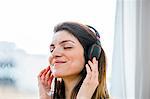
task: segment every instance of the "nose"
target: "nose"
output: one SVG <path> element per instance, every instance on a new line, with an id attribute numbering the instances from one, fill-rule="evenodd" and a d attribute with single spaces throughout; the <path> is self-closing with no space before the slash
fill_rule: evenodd
<path id="1" fill-rule="evenodd" d="M 52 53 L 51 52 L 52 57 L 61 57 L 62 55 L 62 49 L 58 47 L 54 49 Z"/>
<path id="2" fill-rule="evenodd" d="M 62 53 L 61 48 L 55 48 L 52 52 L 49 57 L 49 63 L 52 64 L 53 64 L 55 59 L 62 56 Z"/>

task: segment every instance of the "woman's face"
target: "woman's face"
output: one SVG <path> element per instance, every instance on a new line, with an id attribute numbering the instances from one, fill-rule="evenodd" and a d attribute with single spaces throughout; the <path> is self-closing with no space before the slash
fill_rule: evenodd
<path id="1" fill-rule="evenodd" d="M 62 30 L 63 31 L 59 31 L 54 34 L 52 42 L 50 46 L 51 56 L 50 55 L 49 60 L 50 64 L 54 64 L 55 65 L 51 67 L 52 73 L 54 76 L 55 77 L 61 77 L 61 78 L 74 76 L 78 76 L 80 72 L 81 72 L 84 67 L 84 50 L 82 46 L 76 37 L 75 37 L 70 33 L 68 31 Z"/>

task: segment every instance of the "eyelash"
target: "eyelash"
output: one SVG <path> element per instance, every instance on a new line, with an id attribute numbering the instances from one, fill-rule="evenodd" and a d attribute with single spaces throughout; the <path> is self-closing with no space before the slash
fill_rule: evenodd
<path id="1" fill-rule="evenodd" d="M 73 47 L 64 47 L 64 49 L 71 49 Z"/>
<path id="2" fill-rule="evenodd" d="M 74 48 L 72 47 L 64 47 L 62 48 L 67 50 L 68 49 Z M 50 49 L 51 54 L 52 53 L 54 49 Z"/>
<path id="3" fill-rule="evenodd" d="M 50 52 L 52 53 L 54 49 L 51 49 L 50 47 Z"/>

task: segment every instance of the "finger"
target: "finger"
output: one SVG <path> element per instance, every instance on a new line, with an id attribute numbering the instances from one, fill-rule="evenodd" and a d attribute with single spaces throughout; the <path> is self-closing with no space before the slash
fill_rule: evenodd
<path id="1" fill-rule="evenodd" d="M 90 62 L 91 64 L 92 71 L 97 72 L 98 70 L 98 62 L 95 57 L 92 59 L 92 62 Z M 92 64 L 93 64 L 93 65 L 92 66 Z"/>
<path id="2" fill-rule="evenodd" d="M 50 86 L 54 77 L 55 76 L 51 75 L 48 80 L 48 85 Z"/>
<path id="3" fill-rule="evenodd" d="M 51 75 L 51 71 L 49 70 L 45 76 L 46 79 L 44 80 L 48 81 L 48 79 L 49 79 Z"/>
<path id="4" fill-rule="evenodd" d="M 49 65 L 41 76 L 41 79 L 45 80 L 45 77 L 48 71 L 50 71 L 50 67 Z"/>
<path id="5" fill-rule="evenodd" d="M 95 80 L 98 79 L 98 62 L 95 57 L 92 59 L 92 62 L 91 61 L 89 63 L 92 69 L 92 78 L 90 78 L 94 80 L 95 79 Z M 93 62 L 93 63 L 92 62 Z"/>
<path id="6" fill-rule="evenodd" d="M 46 69 L 44 69 L 39 73 L 38 78 L 42 76 L 43 72 L 44 73 Z"/>
<path id="7" fill-rule="evenodd" d="M 88 64 L 86 64 L 86 68 L 87 74 L 85 78 L 84 82 L 88 83 L 90 80 L 92 75 L 91 72 L 90 68 Z"/>
<path id="8" fill-rule="evenodd" d="M 93 69 L 92 74 L 91 80 L 94 81 L 98 81 L 98 74 L 99 74 L 98 70 L 94 70 Z"/>
<path id="9" fill-rule="evenodd" d="M 50 69 L 50 67 L 49 65 L 46 69 L 47 70 L 43 73 L 44 77 Z"/>
<path id="10" fill-rule="evenodd" d="M 93 57 L 92 61 L 95 65 L 97 62 L 97 61 L 95 57 Z"/>
<path id="11" fill-rule="evenodd" d="M 92 63 L 89 59 L 88 64 L 90 65 L 91 71 L 94 71 L 96 66 L 95 65 L 97 64 Z"/>

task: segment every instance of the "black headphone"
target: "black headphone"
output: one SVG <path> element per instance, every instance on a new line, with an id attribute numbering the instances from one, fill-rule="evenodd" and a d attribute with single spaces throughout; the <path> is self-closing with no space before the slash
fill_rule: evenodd
<path id="1" fill-rule="evenodd" d="M 94 30 L 95 34 L 96 34 L 96 38 L 97 38 L 96 42 L 89 47 L 88 52 L 88 57 L 91 61 L 93 57 L 96 57 L 97 61 L 100 57 L 101 51 L 101 44 L 99 38 L 100 40 L 100 36 L 97 30 L 91 26 L 87 25 L 89 27 L 90 31 L 91 29 Z"/>

